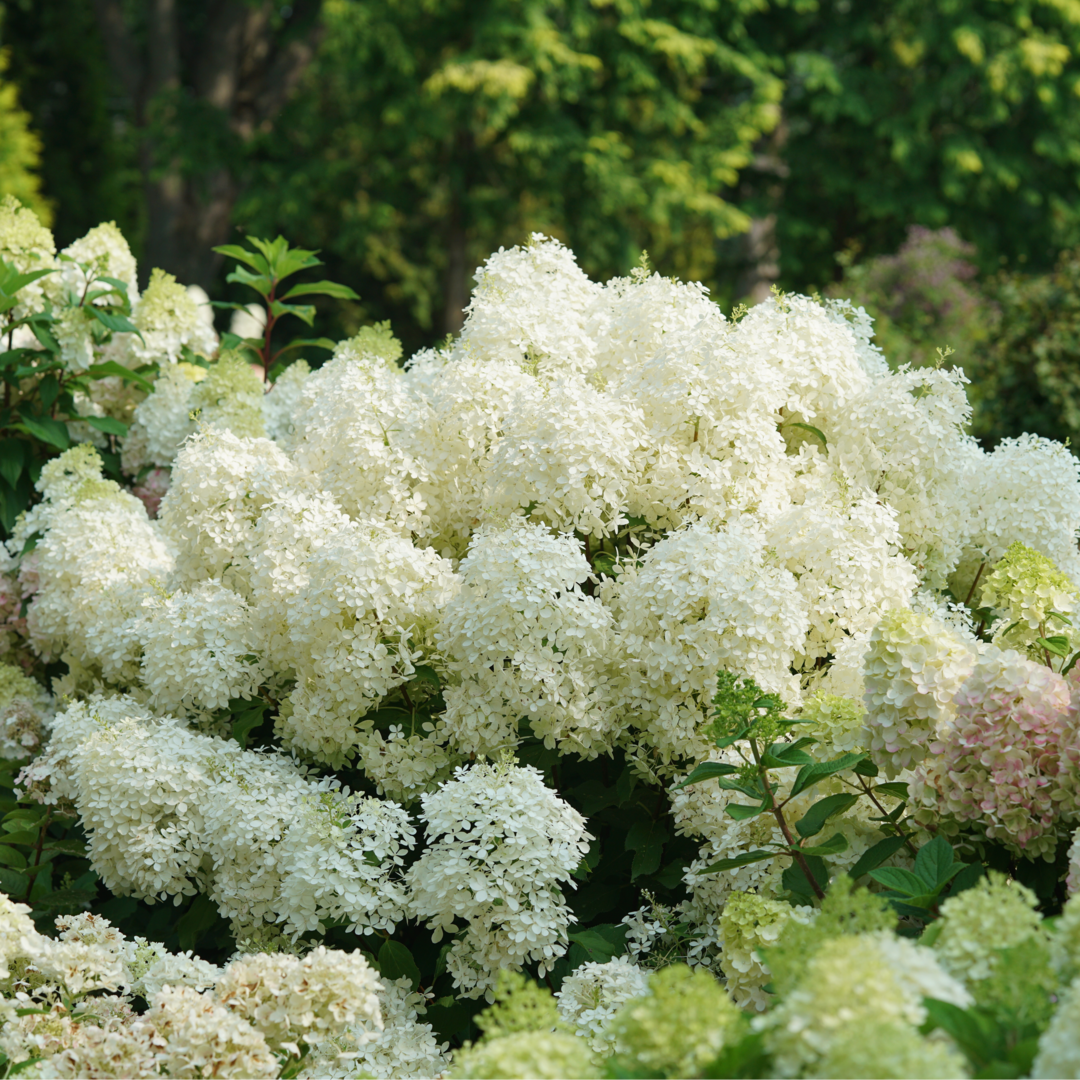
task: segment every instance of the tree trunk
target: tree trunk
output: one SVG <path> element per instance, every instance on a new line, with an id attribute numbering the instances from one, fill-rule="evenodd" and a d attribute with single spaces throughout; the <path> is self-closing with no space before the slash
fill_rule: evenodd
<path id="1" fill-rule="evenodd" d="M 211 287 L 221 259 L 210 249 L 229 240 L 232 211 L 240 188 L 227 163 L 194 176 L 184 175 L 178 162 L 161 159 L 161 147 L 155 147 L 150 128 L 152 105 L 166 101 L 163 95 L 182 93 L 223 113 L 229 129 L 244 143 L 269 126 L 284 106 L 313 56 L 322 32 L 317 19 L 320 0 L 296 0 L 293 7 L 299 17 L 312 23 L 308 32 L 285 42 L 274 36 L 271 0 L 254 4 L 241 0 L 219 0 L 196 33 L 185 36 L 176 0 L 141 0 L 146 31 L 144 48 L 135 43 L 120 0 L 92 0 L 110 61 L 127 95 L 136 128 L 142 133 L 139 152 L 147 219 L 141 278 L 146 281 L 152 268 L 159 267 L 175 274 L 183 283 Z M 183 56 L 194 58 L 189 71 L 184 71 Z"/>
<path id="2" fill-rule="evenodd" d="M 468 276 L 466 242 L 466 231 L 463 224 L 459 197 L 454 195 L 446 233 L 447 264 L 444 287 L 443 329 L 446 334 L 458 334 L 464 325 L 464 309 L 470 301 L 470 291 L 468 284 Z"/>
<path id="3" fill-rule="evenodd" d="M 777 216 L 775 209 L 769 209 L 752 220 L 750 227 L 743 238 L 742 270 L 737 283 L 736 294 L 739 299 L 751 306 L 768 298 L 780 275 L 780 248 L 776 230 Z M 758 189 L 754 194 L 766 207 L 776 208 L 783 198 L 784 186 L 789 170 L 782 156 L 788 134 L 786 124 L 782 118 L 772 133 L 760 142 L 752 167 L 761 178 Z"/>

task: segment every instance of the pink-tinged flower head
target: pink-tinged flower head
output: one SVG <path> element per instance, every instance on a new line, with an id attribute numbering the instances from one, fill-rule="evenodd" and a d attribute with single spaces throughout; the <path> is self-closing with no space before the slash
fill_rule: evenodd
<path id="1" fill-rule="evenodd" d="M 1077 712 L 1072 703 L 1071 684 L 1062 676 L 1013 652 L 997 650 L 982 658 L 954 697 L 955 714 L 950 724 L 941 727 L 929 748 L 932 754 L 918 766 L 911 786 L 913 799 L 922 806 L 918 816 L 928 821 L 944 816 L 958 822 L 979 822 L 988 836 L 1032 857 L 1055 848 L 1054 827 L 1061 816 L 1076 810 L 1075 775 Z"/>

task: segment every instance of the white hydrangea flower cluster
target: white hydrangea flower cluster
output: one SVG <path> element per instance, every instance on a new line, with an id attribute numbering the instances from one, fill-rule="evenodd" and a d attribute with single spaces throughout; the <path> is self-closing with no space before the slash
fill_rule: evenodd
<path id="1" fill-rule="evenodd" d="M 303 1080 L 348 1080 L 358 1074 L 383 1080 L 422 1080 L 443 1075 L 449 1067 L 448 1044 L 438 1043 L 431 1026 L 420 1019 L 424 1014 L 426 999 L 422 993 L 414 991 L 408 977 L 392 981 L 384 978 L 378 992 L 383 1024 L 381 1031 L 373 1032 L 360 1024 L 347 1027 L 342 1035 L 321 1042 L 298 1075 Z"/>
<path id="2" fill-rule="evenodd" d="M 876 762 L 892 775 L 922 760 L 940 728 L 944 728 L 955 714 L 954 696 L 976 665 L 977 650 L 931 616 L 900 608 L 886 613 L 872 632 L 863 663 L 869 746 Z"/>
<path id="3" fill-rule="evenodd" d="M 612 615 L 598 599 L 585 595 L 580 588 L 591 572 L 578 541 L 568 535 L 554 536 L 543 526 L 517 520 L 502 528 L 487 525 L 479 530 L 459 568 L 463 587 L 443 610 L 437 640 L 450 672 L 461 681 L 447 689 L 445 721 L 461 751 L 496 755 L 500 748 L 516 744 L 519 718 L 528 717 L 535 733 L 551 745 L 593 756 L 612 747 L 615 717 L 597 687 L 602 686 L 612 627 Z M 513 656 L 507 656 L 507 633 L 514 638 Z"/>
<path id="4" fill-rule="evenodd" d="M 112 888 L 159 900 L 204 890 L 243 936 L 256 937 L 271 924 L 298 938 L 332 923 L 387 930 L 408 914 L 456 938 L 447 962 L 463 993 L 485 994 L 499 969 L 549 963 L 563 951 L 570 915 L 562 892 L 588 844 L 583 820 L 529 769 L 487 763 L 532 737 L 559 754 L 591 759 L 617 751 L 657 794 L 716 753 L 710 726 L 718 670 L 750 677 L 812 725 L 820 754 L 867 750 L 890 776 L 930 777 L 934 760 L 972 750 L 957 724 L 958 695 L 982 657 L 1002 650 L 978 641 L 956 601 L 974 599 L 980 580 L 1007 609 L 1000 561 L 1016 542 L 1054 563 L 1050 592 L 1021 575 L 1020 611 L 1072 604 L 1080 581 L 1080 469 L 1065 447 L 1027 436 L 985 453 L 963 434 L 969 411 L 958 371 L 890 371 L 872 344 L 866 315 L 843 303 L 777 296 L 729 322 L 701 289 L 642 271 L 604 285 L 589 281 L 565 246 L 540 236 L 485 263 L 460 337 L 399 367 L 400 349 L 385 327 L 365 327 L 316 372 L 294 364 L 268 392 L 242 356 L 185 363 L 214 344 L 195 297 L 160 273 L 140 299 L 132 257 L 113 226 L 100 226 L 67 252 L 125 283 L 143 339 L 117 334 L 109 358 L 162 366 L 153 392 L 89 403 L 132 422 L 122 465 L 142 482 L 136 498 L 105 479 L 90 447 L 72 449 L 41 470 L 42 501 L 19 521 L 3 564 L 5 626 L 22 624 L 37 658 L 68 664 L 56 692 L 73 697 L 51 728 L 47 702 L 15 693 L 4 736 L 35 755 L 24 781 L 41 799 L 73 801 L 85 819 L 95 868 Z M 699 784 L 671 796 L 676 829 L 704 845 L 686 874 L 698 958 L 723 946 L 718 922 L 732 893 L 778 894 L 787 856 L 704 876 L 704 865 L 781 839 L 774 819 L 733 820 L 730 792 Z M 0 248 L 32 266 L 54 266 L 53 241 L 6 202 L 0 209 Z M 832 820 L 849 845 L 830 865 L 849 868 L 881 834 L 862 805 Z M 231 735 L 237 714 L 263 709 L 279 753 L 245 751 Z M 70 263 L 42 283 L 41 297 L 70 297 L 88 278 Z M 728 958 L 749 999 L 762 973 L 747 942 Z M 68 360 L 75 367 L 104 354 L 73 315 Z M 960 796 L 944 769 L 926 812 L 942 817 Z M 403 875 L 415 838 L 406 805 L 421 803 L 427 844 Z M 1046 829 L 1075 826 L 1074 800 L 1058 799 Z M 1054 756 L 1042 746 L 1030 804 L 1036 807 Z M 373 799 L 343 789 L 334 771 L 357 769 Z M 985 707 L 963 699 L 965 731 L 995 719 Z M 1010 835 L 1028 837 L 1028 802 L 1008 811 Z M 838 788 L 827 781 L 791 804 L 792 815 Z M 1007 758 L 1013 713 L 998 719 Z"/>
<path id="5" fill-rule="evenodd" d="M 608 1030 L 611 1021 L 624 1003 L 649 993 L 649 973 L 623 956 L 604 963 L 586 963 L 575 969 L 573 973 L 564 979 L 560 989 L 555 995 L 561 1019 L 576 1029 L 578 1034 L 587 1039 L 592 1050 L 601 1057 L 607 1057 L 614 1048 L 614 1038 Z"/>
<path id="6" fill-rule="evenodd" d="M 392 1024 L 400 1034 L 416 1023 L 416 1009 L 401 986 L 385 987 L 360 952 L 349 953 L 318 946 L 303 956 L 264 953 L 240 957 L 222 969 L 182 954 L 174 955 L 139 938 L 129 940 L 104 918 L 87 914 L 57 919 L 58 939 L 39 934 L 25 913 L 30 910 L 0 894 L 0 948 L 3 963 L 23 962 L 14 997 L 2 999 L 6 1014 L 0 1044 L 12 1063 L 29 1064 L 31 1075 L 46 1077 L 178 1076 L 277 1077 L 288 1060 L 315 1048 L 347 1042 L 359 1051 L 361 1069 L 365 1064 L 364 1046 L 384 1038 L 383 1003 L 391 1003 Z M 129 998 L 110 991 L 142 996 L 150 1007 L 140 1015 L 130 1007 Z M 438 1048 L 427 1056 L 432 1065 L 442 1061 Z"/>
<path id="7" fill-rule="evenodd" d="M 880 1027 L 899 1028 L 916 1045 L 922 1041 L 917 1030 L 927 1016 L 922 998 L 931 997 L 965 1008 L 973 1002 L 969 993 L 939 966 L 932 951 L 890 933 L 848 935 L 828 940 L 814 954 L 801 981 L 774 1010 L 755 1019 L 755 1028 L 764 1032 L 777 1076 L 786 1077 L 842 1074 L 819 1072 L 821 1062 L 835 1052 L 835 1044 L 852 1030 L 867 1032 Z M 962 1058 L 954 1050 L 951 1063 L 954 1071 L 931 1072 L 926 1075 L 963 1076 Z"/>
<path id="8" fill-rule="evenodd" d="M 282 755 L 247 752 L 235 742 L 200 734 L 169 718 L 150 719 L 131 699 L 113 698 L 74 704 L 57 716 L 49 751 L 24 772 L 24 782 L 48 786 L 50 798 L 70 797 L 81 815 L 93 864 L 109 888 L 153 900 L 205 892 L 239 928 L 275 921 L 293 935 L 323 928 L 327 920 L 342 919 L 353 927 L 391 929 L 403 916 L 406 897 L 399 871 L 415 837 L 408 813 L 397 804 L 346 793 L 331 780 L 310 781 L 296 764 Z"/>
<path id="9" fill-rule="evenodd" d="M 502 968 L 517 970 L 527 962 L 536 962 L 541 972 L 548 971 L 567 946 L 566 934 L 571 917 L 559 885 L 568 882 L 590 845 L 583 818 L 543 783 L 542 775 L 532 766 L 520 767 L 504 762 L 457 768 L 453 780 L 422 799 L 428 847 L 407 872 L 411 912 L 435 931 L 434 940 L 459 931 L 446 958 L 447 969 L 464 995 L 472 998 L 491 991 Z"/>

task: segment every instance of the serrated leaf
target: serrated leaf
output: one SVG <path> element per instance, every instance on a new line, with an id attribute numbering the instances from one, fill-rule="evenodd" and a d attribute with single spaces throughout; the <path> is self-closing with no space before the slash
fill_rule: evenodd
<path id="1" fill-rule="evenodd" d="M 801 422 L 790 422 L 782 426 L 793 426 L 808 431 L 818 439 L 826 450 L 828 449 L 827 438 L 821 430 L 811 425 Z"/>
<path id="2" fill-rule="evenodd" d="M 84 416 L 78 418 L 96 429 L 108 434 L 120 437 L 126 437 L 128 430 L 128 425 L 111 417 Z"/>
<path id="3" fill-rule="evenodd" d="M 61 347 L 51 332 L 50 328 L 41 320 L 34 320 L 29 323 L 32 331 L 39 342 L 47 351 L 54 353 L 61 353 Z"/>
<path id="4" fill-rule="evenodd" d="M 621 924 L 597 924 L 588 928 L 571 932 L 567 935 L 569 941 L 580 946 L 588 953 L 591 961 L 605 963 L 624 951 L 627 932 L 627 927 Z"/>
<path id="5" fill-rule="evenodd" d="M 792 798 L 821 780 L 852 767 L 858 762 L 866 759 L 868 755 L 864 753 L 847 753 L 838 758 L 827 762 L 804 766 L 797 775 L 791 791 Z"/>
<path id="6" fill-rule="evenodd" d="M 25 462 L 25 449 L 26 445 L 23 440 L 11 438 L 5 438 L 0 441 L 0 475 L 14 488 L 23 470 Z"/>
<path id="7" fill-rule="evenodd" d="M 149 393 L 153 390 L 153 384 L 141 375 L 115 361 L 108 361 L 90 366 L 87 370 L 87 374 L 96 379 L 114 376 L 135 384 Z"/>
<path id="8" fill-rule="evenodd" d="M 40 830 L 33 830 L 25 829 L 10 832 L 5 835 L 0 836 L 0 840 L 5 844 L 14 845 L 36 846 L 40 837 Z"/>
<path id="9" fill-rule="evenodd" d="M 27 865 L 27 861 L 24 855 L 16 849 L 5 845 L 0 845 L 0 863 L 18 870 L 24 869 Z"/>
<path id="10" fill-rule="evenodd" d="M 937 889 L 949 881 L 962 868 L 962 864 L 955 866 L 955 857 L 951 844 L 941 836 L 935 836 L 930 842 L 922 846 L 917 853 L 914 865 L 914 872 L 932 889 Z"/>
<path id="11" fill-rule="evenodd" d="M 44 850 L 49 851 L 55 851 L 61 854 L 77 857 L 86 857 L 87 853 L 87 848 L 84 842 L 74 839 L 68 838 L 52 839 L 45 843 Z"/>
<path id="12" fill-rule="evenodd" d="M 1036 638 L 1036 643 L 1048 652 L 1058 656 L 1065 657 L 1068 655 L 1069 647 L 1069 642 L 1067 638 L 1063 636 L 1056 635 L 1051 637 L 1042 637 Z"/>
<path id="13" fill-rule="evenodd" d="M 700 874 L 707 874 L 737 868 L 773 858 L 777 853 L 760 849 L 756 849 L 741 854 L 737 856 L 721 860 L 696 872 Z"/>
<path id="14" fill-rule="evenodd" d="M 36 417 L 20 412 L 20 422 L 14 425 L 15 430 L 22 430 L 43 442 L 62 450 L 68 449 L 71 443 L 68 429 L 64 423 L 47 417 Z"/>
<path id="15" fill-rule="evenodd" d="M 848 872 L 853 880 L 877 868 L 900 849 L 905 843 L 904 838 L 897 836 L 890 836 L 876 843 L 861 856 Z"/>
<path id="16" fill-rule="evenodd" d="M 262 723 L 265 715 L 266 703 L 259 701 L 246 711 L 235 714 L 236 718 L 231 725 L 231 732 L 233 739 L 246 750 L 251 731 Z"/>
<path id="17" fill-rule="evenodd" d="M 290 289 L 281 299 L 286 300 L 305 295 L 323 295 L 339 299 L 357 300 L 361 299 L 352 289 L 345 285 L 329 281 L 320 281 L 312 283 L 299 284 Z"/>
<path id="18" fill-rule="evenodd" d="M 804 846 L 799 849 L 804 855 L 811 855 L 822 857 L 839 853 L 846 850 L 849 845 L 847 838 L 841 833 L 836 833 L 827 840 L 819 844 L 808 847 Z"/>
<path id="19" fill-rule="evenodd" d="M 639 877 L 654 873 L 660 866 L 664 844 L 669 838 L 669 834 L 665 826 L 659 822 L 651 819 L 634 823 L 628 831 L 625 843 L 625 850 L 634 852 L 631 871 L 631 882 Z"/>
<path id="20" fill-rule="evenodd" d="M 311 339 L 295 339 L 274 354 L 274 359 L 287 352 L 300 348 L 315 347 L 333 352 L 337 348 L 337 343 L 327 338 L 313 338 Z"/>
<path id="21" fill-rule="evenodd" d="M 237 267 L 226 276 L 226 282 L 243 284 L 254 289 L 265 298 L 268 297 L 273 287 L 273 282 L 270 276 L 259 273 L 254 273 L 241 267 Z"/>
<path id="22" fill-rule="evenodd" d="M 815 891 L 810 881 L 803 871 L 799 861 L 793 859 L 790 866 L 786 869 L 782 875 L 781 881 L 784 888 L 793 893 L 812 898 L 816 895 Z M 804 855 L 802 860 L 807 866 L 814 880 L 821 889 L 827 889 L 830 877 L 827 865 L 822 857 L 811 855 Z"/>
<path id="23" fill-rule="evenodd" d="M 987 1046 L 991 1043 L 993 1032 L 987 1029 L 987 1019 L 961 1008 L 953 1003 L 931 998 L 923 998 L 923 1004 L 928 1018 L 920 1030 L 927 1035 L 936 1028 L 940 1028 L 948 1034 L 975 1063 L 985 1060 L 984 1053 Z"/>
<path id="24" fill-rule="evenodd" d="M 245 263 L 260 274 L 270 275 L 270 269 L 264 257 L 260 254 L 249 251 L 237 245 L 221 245 L 211 248 L 214 252 L 234 258 Z"/>
<path id="25" fill-rule="evenodd" d="M 985 872 L 985 867 L 978 863 L 966 864 L 953 880 L 951 884 L 949 895 L 954 896 L 965 890 L 974 886 L 981 878 Z"/>
<path id="26" fill-rule="evenodd" d="M 870 877 L 887 888 L 908 896 L 918 896 L 925 890 L 926 884 L 921 877 L 911 871 L 897 867 L 885 867 L 869 871 Z"/>
<path id="27" fill-rule="evenodd" d="M 91 306 L 88 309 L 94 318 L 111 332 L 121 332 L 134 333 L 141 338 L 142 336 L 135 324 L 126 316 L 107 312 L 100 308 Z"/>
<path id="28" fill-rule="evenodd" d="M 420 970 L 410 950 L 399 942 L 387 939 L 378 952 L 378 963 L 380 972 L 387 981 L 394 981 L 405 976 L 411 981 L 413 991 L 417 990 L 421 983 Z"/>
<path id="29" fill-rule="evenodd" d="M 891 797 L 907 800 L 909 796 L 909 792 L 908 785 L 903 782 L 895 781 L 875 785 L 874 792 L 880 792 Z"/>
<path id="30" fill-rule="evenodd" d="M 858 801 L 859 795 L 851 793 L 840 793 L 825 798 L 814 804 L 794 826 L 801 836 L 807 838 L 816 835 L 824 826 L 830 818 L 847 810 Z"/>
<path id="31" fill-rule="evenodd" d="M 309 326 L 313 325 L 316 310 L 313 305 L 291 304 L 276 300 L 271 305 L 271 312 L 276 318 L 288 314 L 299 318 Z"/>
<path id="32" fill-rule="evenodd" d="M 697 766 L 681 784 L 677 785 L 676 790 L 680 790 L 690 785 L 732 774 L 738 771 L 737 767 L 731 764 L 714 762 L 707 762 Z"/>
<path id="33" fill-rule="evenodd" d="M 742 821 L 749 820 L 759 815 L 764 812 L 765 808 L 764 804 L 753 805 L 729 803 L 725 808 L 726 813 L 736 821 Z"/>

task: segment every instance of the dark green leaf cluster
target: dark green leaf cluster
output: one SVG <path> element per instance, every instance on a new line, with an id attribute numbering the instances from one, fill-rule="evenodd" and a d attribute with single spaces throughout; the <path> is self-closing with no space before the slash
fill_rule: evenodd
<path id="1" fill-rule="evenodd" d="M 243 348 L 254 354 L 263 368 L 266 380 L 273 380 L 285 367 L 282 357 L 298 349 L 311 347 L 332 350 L 335 343 L 325 338 L 294 339 L 276 349 L 272 345 L 273 330 L 277 322 L 286 315 L 294 316 L 309 326 L 313 326 L 316 310 L 314 304 L 293 302 L 301 297 L 319 296 L 353 300 L 360 299 L 350 287 L 330 281 L 301 282 L 286 288 L 283 281 L 297 273 L 322 265 L 315 251 L 291 247 L 281 235 L 271 241 L 249 236 L 247 240 L 255 250 L 251 251 L 238 245 L 224 245 L 214 248 L 215 252 L 233 258 L 243 264 L 230 272 L 225 280 L 250 287 L 258 294 L 266 310 L 263 338 L 241 338 L 234 334 L 225 334 L 222 339 L 223 348 Z M 245 304 L 217 301 L 214 306 L 246 311 Z"/>

